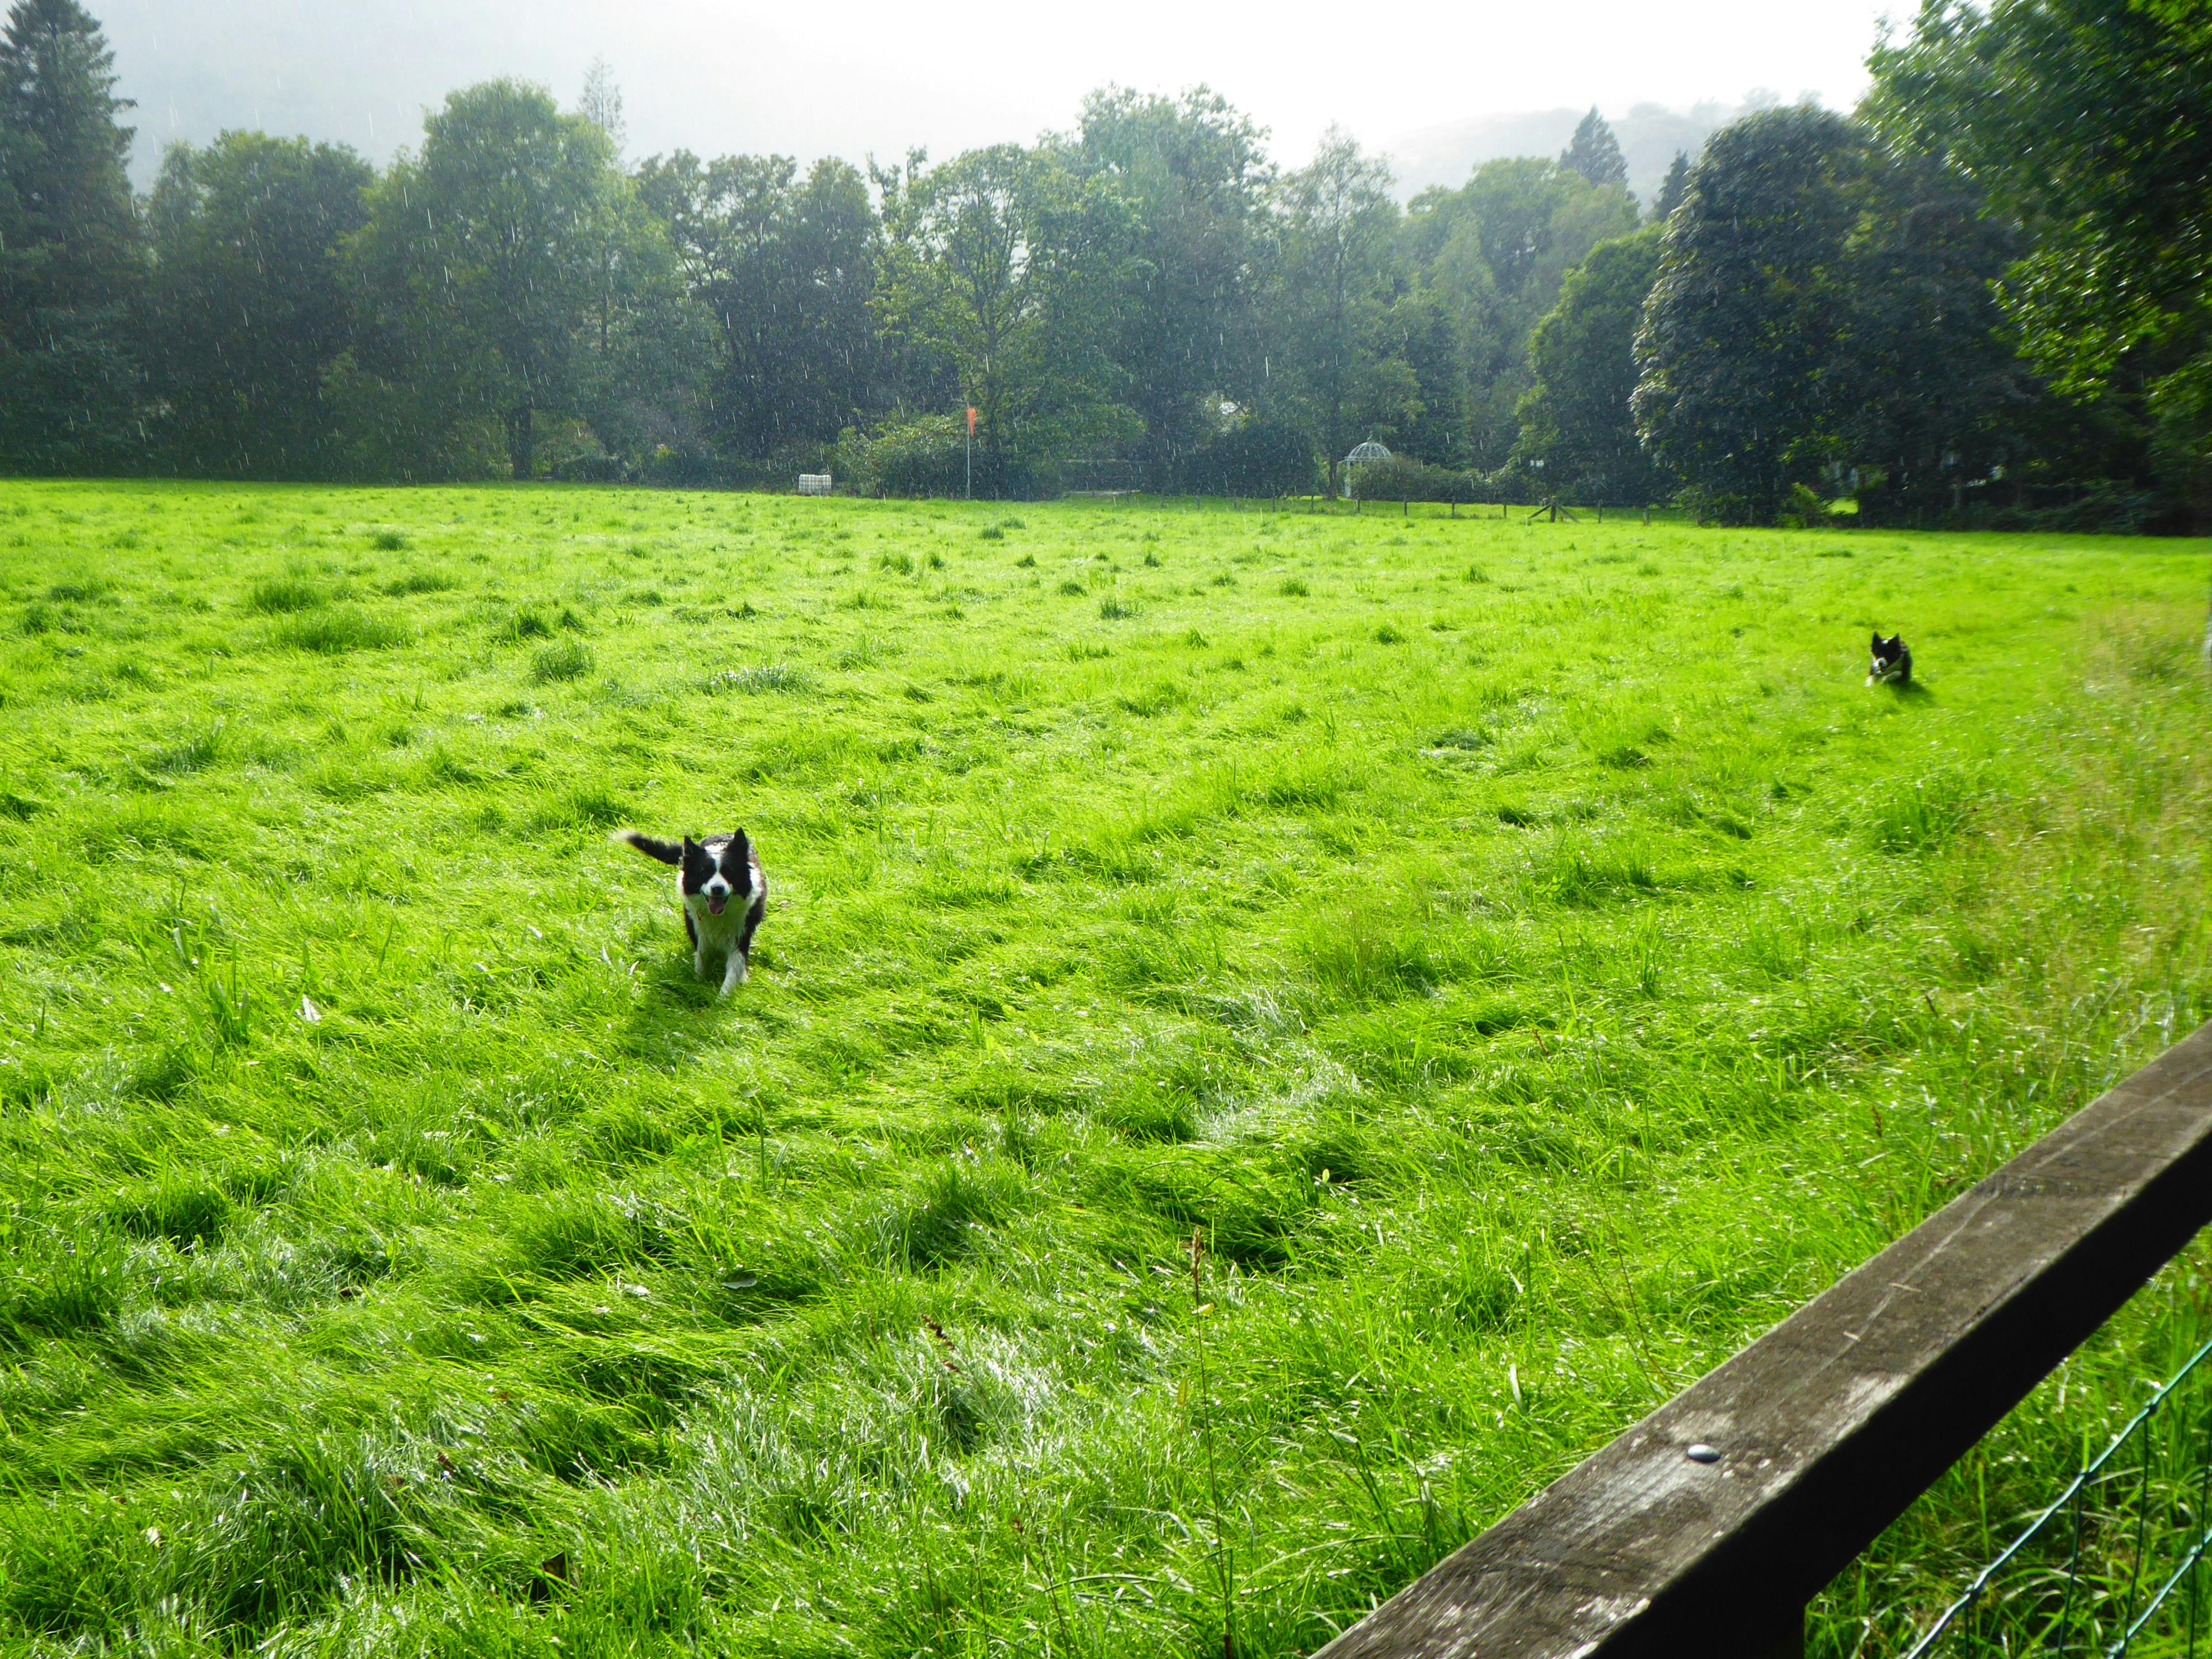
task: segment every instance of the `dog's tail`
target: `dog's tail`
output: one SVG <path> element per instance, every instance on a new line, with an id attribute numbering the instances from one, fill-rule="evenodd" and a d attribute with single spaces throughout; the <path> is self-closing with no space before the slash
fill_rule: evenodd
<path id="1" fill-rule="evenodd" d="M 611 841 L 629 845 L 639 851 L 665 864 L 676 866 L 683 862 L 683 850 L 680 845 L 659 839 L 630 829 L 617 829 L 610 833 Z"/>

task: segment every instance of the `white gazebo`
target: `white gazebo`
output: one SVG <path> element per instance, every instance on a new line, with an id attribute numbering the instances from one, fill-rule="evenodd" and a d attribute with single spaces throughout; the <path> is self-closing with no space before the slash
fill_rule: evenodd
<path id="1" fill-rule="evenodd" d="M 1352 495 L 1354 470 L 1365 465 L 1389 463 L 1394 459 L 1391 452 L 1379 441 L 1370 440 L 1356 445 L 1345 458 L 1342 465 L 1342 494 L 1347 499 Z"/>

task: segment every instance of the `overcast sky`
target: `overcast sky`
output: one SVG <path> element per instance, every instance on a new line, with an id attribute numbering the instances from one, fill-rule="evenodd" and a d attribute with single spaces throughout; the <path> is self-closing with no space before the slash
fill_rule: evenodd
<path id="1" fill-rule="evenodd" d="M 594 57 L 605 57 L 625 94 L 632 157 L 675 148 L 894 158 L 917 144 L 942 158 L 966 147 L 1070 126 L 1083 93 L 1109 81 L 1164 92 L 1205 81 L 1272 129 L 1278 158 L 1298 162 L 1332 122 L 1383 150 L 1407 136 L 1469 118 L 1563 106 L 1737 102 L 1754 87 L 1848 108 L 1864 86 L 1863 62 L 1892 0 L 1409 0 L 1399 4 L 1125 0 L 1103 7 L 989 0 L 935 6 L 855 0 L 833 7 L 688 0 L 88 0 L 114 44 L 123 93 L 139 100 L 137 174 L 144 179 L 171 138 L 200 141 L 234 125 L 348 141 L 379 161 L 419 137 L 422 111 L 454 87 L 504 74 L 542 82 L 571 104 Z"/>

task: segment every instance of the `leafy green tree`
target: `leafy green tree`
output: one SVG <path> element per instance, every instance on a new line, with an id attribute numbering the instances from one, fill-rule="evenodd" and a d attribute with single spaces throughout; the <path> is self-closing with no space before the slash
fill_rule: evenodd
<path id="1" fill-rule="evenodd" d="M 1844 254 L 1868 149 L 1864 135 L 1844 117 L 1803 106 L 1756 112 L 1714 134 L 1692 173 L 1688 197 L 1665 226 L 1660 267 L 1636 343 L 1639 380 L 1632 400 L 1638 432 L 1653 457 L 1695 488 L 1718 517 L 1769 523 L 1794 484 L 1814 482 L 1836 458 L 1826 371 L 1834 361 L 1844 321 Z"/>
<path id="2" fill-rule="evenodd" d="M 1332 130 L 1310 166 L 1286 177 L 1282 186 L 1282 286 L 1273 359 L 1299 422 L 1327 458 L 1331 488 L 1344 453 L 1370 434 L 1386 435 L 1420 410 L 1417 376 L 1402 353 L 1401 319 L 1392 314 L 1401 275 L 1396 240 L 1400 211 L 1389 191 L 1390 174 L 1382 160 L 1364 155 L 1350 137 Z"/>
<path id="3" fill-rule="evenodd" d="M 204 150 L 177 144 L 168 153 L 149 202 L 155 264 L 149 287 L 146 354 L 151 400 L 167 463 L 191 474 L 246 477 L 322 477 L 335 471 L 335 417 L 323 397 L 324 376 L 350 340 L 350 319 L 338 268 L 338 242 L 365 221 L 363 197 L 374 171 L 348 148 L 246 132 L 225 132 Z"/>
<path id="4" fill-rule="evenodd" d="M 1645 302 L 1658 273 L 1662 228 L 1653 225 L 1621 239 L 1600 244 L 1565 280 L 1558 303 L 1535 330 L 1529 349 L 1536 382 L 1520 404 L 1521 432 L 1514 459 L 1525 464 L 1541 462 L 1545 490 L 1574 501 L 1636 504 L 1659 500 L 1670 493 L 1665 478 L 1638 441 L 1630 405 L 1638 377 L 1633 346 Z"/>
<path id="5" fill-rule="evenodd" d="M 917 154 L 901 172 L 878 173 L 887 235 L 884 273 L 876 301 L 884 328 L 912 348 L 951 365 L 968 405 L 978 410 L 979 481 L 995 494 L 1022 490 L 1027 469 L 1082 445 L 1134 436 L 1135 419 L 1119 397 L 1124 381 L 1112 359 L 1116 299 L 1127 280 L 1133 217 L 1109 179 L 1079 176 L 1065 150 L 1049 143 L 1032 150 L 1010 144 L 969 152 L 933 168 Z"/>
<path id="6" fill-rule="evenodd" d="M 454 93 L 428 118 L 421 155 L 399 157 L 368 195 L 367 222 L 346 240 L 346 266 L 357 310 L 358 343 L 333 368 L 332 390 L 346 410 L 358 465 L 422 477 L 481 465 L 484 422 L 495 422 L 512 476 L 526 479 L 536 472 L 536 419 L 541 413 L 583 417 L 608 425 L 637 380 L 649 377 L 667 330 L 674 271 L 665 238 L 613 164 L 611 139 L 592 120 L 563 113 L 543 88 L 498 80 Z"/>
<path id="7" fill-rule="evenodd" d="M 1664 224 L 1687 194 L 1691 164 L 1686 152 L 1678 151 L 1665 174 L 1653 206 L 1651 216 L 1653 223 Z"/>
<path id="8" fill-rule="evenodd" d="M 1596 244 L 1632 232 L 1638 220 L 1632 200 L 1620 185 L 1597 186 L 1557 162 L 1536 158 L 1515 158 L 1485 163 L 1459 191 L 1425 191 L 1413 204 L 1406 231 L 1406 259 L 1416 270 L 1418 285 L 1446 319 L 1454 343 L 1448 380 L 1425 357 L 1420 392 L 1431 426 L 1447 422 L 1455 436 L 1449 448 L 1427 452 L 1429 458 L 1490 470 L 1504 464 L 1518 435 L 1517 403 L 1531 383 L 1527 348 L 1535 325 L 1555 303 L 1564 277 Z"/>
<path id="9" fill-rule="evenodd" d="M 2190 501 L 2200 525 L 2212 526 L 2212 16 L 2199 0 L 2001 0 L 1986 6 L 1929 0 L 1908 39 L 1876 50 L 1869 114 L 1895 143 L 1942 158 L 1969 176 L 1996 211 L 2021 223 L 2029 244 L 2003 283 L 2003 299 L 2031 359 L 2069 393 L 2138 410 L 2170 484 Z"/>
<path id="10" fill-rule="evenodd" d="M 143 240 L 125 171 L 133 133 L 116 119 L 130 103 L 115 96 L 112 57 L 98 23 L 73 0 L 16 0 L 0 30 L 0 466 L 25 471 L 99 470 L 128 463 L 139 453 L 136 366 L 129 345 L 130 311 L 143 273 Z"/>
<path id="11" fill-rule="evenodd" d="M 1127 286 L 1119 300 L 1109 349 L 1125 382 L 1124 398 L 1145 423 L 1138 459 L 1153 487 L 1171 487 L 1185 459 L 1207 441 L 1207 405 L 1224 394 L 1246 400 L 1261 390 L 1264 366 L 1259 339 L 1258 299 L 1269 247 L 1267 197 L 1273 179 L 1257 128 L 1217 94 L 1201 86 L 1173 100 L 1111 87 L 1085 99 L 1073 164 L 1087 176 L 1109 178 L 1134 215 Z"/>
<path id="12" fill-rule="evenodd" d="M 1839 459 L 1859 472 L 1862 518 L 1908 522 L 1962 508 L 1966 487 L 2033 464 L 2036 443 L 2027 419 L 2045 394 L 2018 356 L 1996 298 L 1996 285 L 2019 244 L 2014 228 L 1984 215 L 1972 182 L 1930 157 L 1875 155 L 1860 186 L 1856 214 L 1838 272 L 1839 320 L 1832 361 L 1819 374 Z"/>
<path id="13" fill-rule="evenodd" d="M 703 165 L 687 151 L 647 161 L 637 177 L 642 200 L 666 228 L 691 297 L 713 320 L 718 359 L 708 375 L 708 422 L 724 449 L 762 459 L 794 441 L 827 442 L 860 418 L 870 403 L 878 367 L 874 323 L 868 308 L 877 278 L 879 229 L 860 174 L 835 158 L 819 161 L 802 180 L 793 159 L 777 156 L 726 156 Z"/>
<path id="14" fill-rule="evenodd" d="M 1594 106 L 1579 124 L 1569 144 L 1559 158 L 1561 167 L 1577 173 L 1594 185 L 1626 185 L 1627 167 L 1615 134 Z"/>
<path id="15" fill-rule="evenodd" d="M 1394 447 L 1405 456 L 1455 466 L 1466 450 L 1468 434 L 1464 353 L 1466 341 L 1449 295 L 1432 275 L 1401 258 L 1395 293 L 1387 317 L 1391 348 L 1412 373 L 1418 402 L 1392 423 Z"/>

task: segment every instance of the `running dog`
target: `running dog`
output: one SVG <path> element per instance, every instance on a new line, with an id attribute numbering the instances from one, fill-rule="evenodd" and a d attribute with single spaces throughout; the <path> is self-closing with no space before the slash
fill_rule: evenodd
<path id="1" fill-rule="evenodd" d="M 687 836 L 676 844 L 628 829 L 613 831 L 611 837 L 678 870 L 678 888 L 687 933 L 693 946 L 696 975 L 704 979 L 708 953 L 720 953 L 726 958 L 721 996 L 748 978 L 750 944 L 764 914 L 766 885 L 761 866 L 744 830 L 696 841 Z"/>
<path id="2" fill-rule="evenodd" d="M 1866 684 L 1870 687 L 1878 684 L 1910 687 L 1912 663 L 1911 651 L 1899 635 L 1886 640 L 1876 630 L 1872 636 L 1870 668 Z"/>

